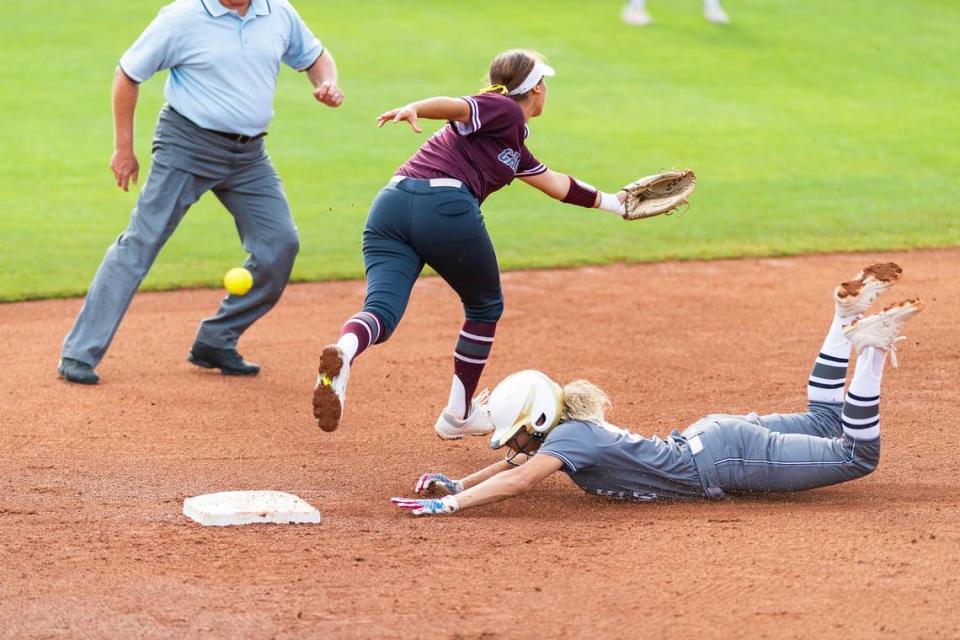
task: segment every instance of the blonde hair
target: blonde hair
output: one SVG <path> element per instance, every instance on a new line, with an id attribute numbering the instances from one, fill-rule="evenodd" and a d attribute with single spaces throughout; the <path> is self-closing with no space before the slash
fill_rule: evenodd
<path id="1" fill-rule="evenodd" d="M 494 92 L 506 95 L 521 84 L 531 72 L 537 62 L 547 63 L 546 57 L 537 51 L 522 49 L 511 49 L 496 56 L 490 65 L 486 80 L 490 84 L 480 92 L 482 93 Z M 517 96 L 510 96 L 516 99 L 524 99 L 527 94 Z"/>
<path id="2" fill-rule="evenodd" d="M 605 422 L 604 415 L 606 409 L 612 406 L 610 399 L 603 390 L 589 381 L 580 379 L 572 381 L 563 387 L 564 400 L 563 411 L 561 417 L 561 421 L 576 420 L 593 422 L 599 424 Z"/>

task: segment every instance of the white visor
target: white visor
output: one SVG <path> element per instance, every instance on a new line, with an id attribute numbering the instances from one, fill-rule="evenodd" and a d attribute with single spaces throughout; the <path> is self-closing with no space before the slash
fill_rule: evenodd
<path id="1" fill-rule="evenodd" d="M 525 94 L 538 84 L 545 77 L 551 77 L 555 75 L 555 70 L 550 66 L 537 60 L 534 67 L 522 83 L 513 90 L 509 91 L 508 95 L 515 96 Z"/>

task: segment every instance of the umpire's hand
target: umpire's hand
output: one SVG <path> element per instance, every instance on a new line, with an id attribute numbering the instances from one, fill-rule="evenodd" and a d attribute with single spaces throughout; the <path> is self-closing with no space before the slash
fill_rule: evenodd
<path id="1" fill-rule="evenodd" d="M 344 95 L 335 82 L 325 81 L 314 90 L 314 96 L 317 101 L 331 107 L 337 107 L 341 105 L 344 99 Z"/>
<path id="2" fill-rule="evenodd" d="M 137 183 L 139 174 L 139 164 L 135 154 L 132 148 L 128 149 L 119 149 L 115 150 L 111 158 L 110 167 L 115 177 L 117 185 L 125 191 L 129 191 L 129 185 L 131 178 L 134 183 Z"/>

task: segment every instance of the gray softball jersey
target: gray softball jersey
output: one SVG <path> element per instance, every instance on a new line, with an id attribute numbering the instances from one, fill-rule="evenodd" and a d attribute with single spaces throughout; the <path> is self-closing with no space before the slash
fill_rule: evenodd
<path id="1" fill-rule="evenodd" d="M 589 493 L 623 500 L 646 501 L 661 499 L 680 499 L 703 498 L 705 494 L 690 448 L 685 439 L 676 430 L 667 438 L 645 437 L 611 426 L 600 426 L 585 422 L 569 421 L 560 424 L 550 432 L 538 452 L 561 460 L 564 472 L 582 489 Z"/>
<path id="2" fill-rule="evenodd" d="M 674 430 L 666 440 L 655 437 L 647 438 L 610 425 L 600 426 L 585 422 L 565 422 L 552 430 L 539 452 L 560 459 L 572 480 L 587 492 L 615 498 L 642 501 L 699 497 L 722 499 L 727 493 L 797 491 L 824 487 L 866 476 L 877 467 L 880 457 L 880 438 L 860 433 L 879 423 L 879 396 L 856 399 L 858 405 L 810 401 L 807 413 L 734 416 L 714 413 L 687 427 L 682 433 Z"/>

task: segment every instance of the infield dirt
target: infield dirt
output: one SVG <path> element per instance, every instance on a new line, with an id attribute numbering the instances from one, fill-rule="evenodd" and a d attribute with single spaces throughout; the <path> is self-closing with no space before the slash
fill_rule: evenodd
<path id="1" fill-rule="evenodd" d="M 0 345 L 3 349 L 0 495 L 0 637 L 421 638 L 959 638 L 960 626 L 960 487 L 957 404 L 960 375 L 960 250 L 638 265 L 505 274 L 506 310 L 483 382 L 489 386 L 516 369 L 536 367 L 562 381 L 585 376 L 607 389 L 614 401 L 611 421 L 641 433 L 665 435 L 707 413 L 788 412 L 804 410 L 806 377 L 831 317 L 830 290 L 869 262 L 896 260 L 905 276 L 879 305 L 920 295 L 928 306 L 909 326 L 898 369 L 887 368 L 882 402 L 883 456 L 879 470 L 863 480 L 805 493 L 734 498 L 723 502 L 628 504 L 587 496 L 560 474 L 522 498 L 449 517 L 414 519 L 390 505 L 390 496 L 409 495 L 421 471 L 442 471 L 458 477 L 497 458 L 481 437 L 450 443 L 437 439 L 431 426 L 446 397 L 461 311 L 456 297 L 439 278 L 418 283 L 409 312 L 392 340 L 365 353 L 353 369 L 343 425 L 334 433 L 321 433 L 312 418 L 311 397 L 317 354 L 362 302 L 363 282 L 291 285 L 278 307 L 243 338 L 240 351 L 264 367 L 259 378 L 237 380 L 194 368 L 185 361 L 198 320 L 212 313 L 222 293 L 207 290 L 139 294 L 99 372 L 104 381 L 93 388 L 67 385 L 54 374 L 60 343 L 82 302 L 76 299 L 0 306 Z M 184 497 L 229 489 L 275 489 L 296 493 L 322 510 L 321 525 L 202 528 L 180 515 Z"/>

